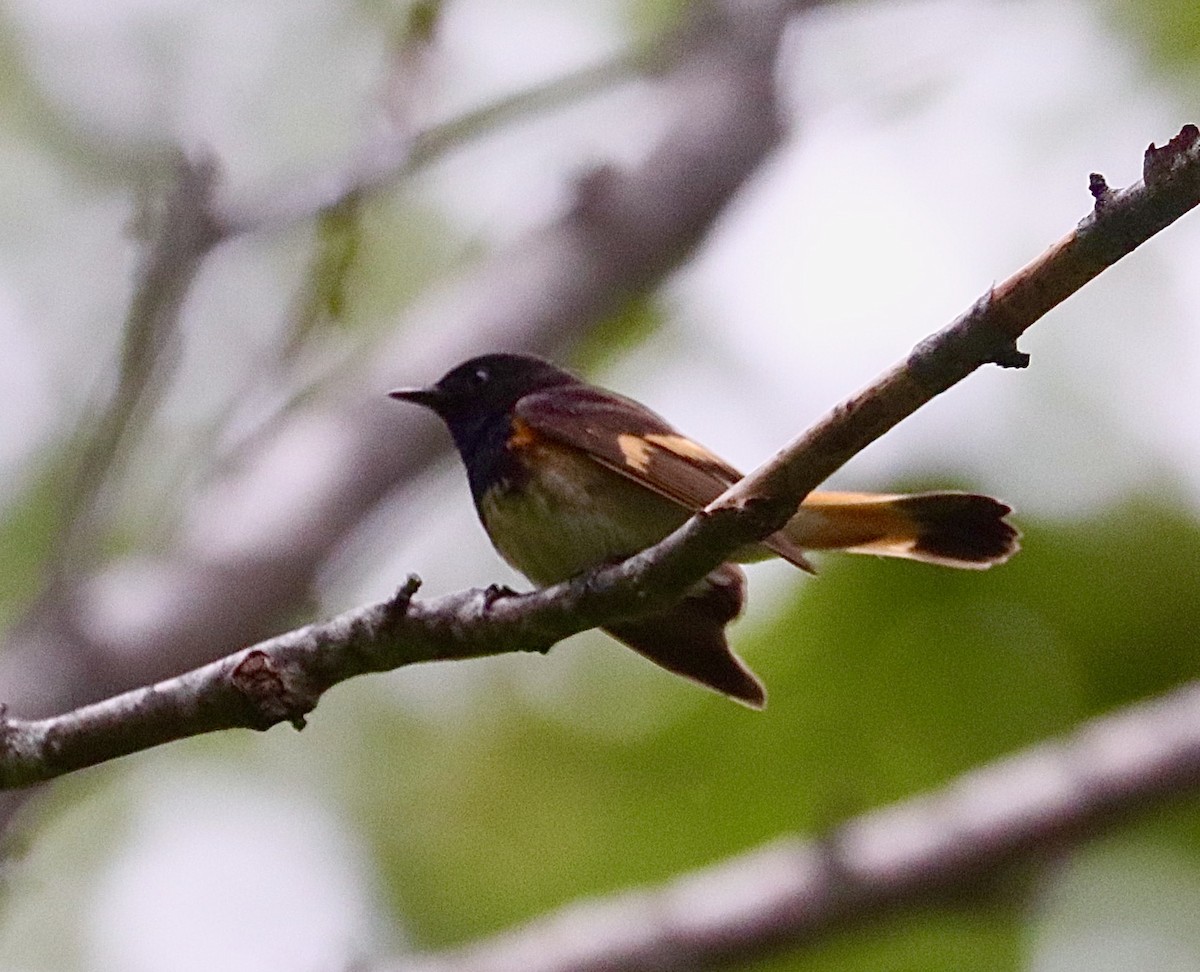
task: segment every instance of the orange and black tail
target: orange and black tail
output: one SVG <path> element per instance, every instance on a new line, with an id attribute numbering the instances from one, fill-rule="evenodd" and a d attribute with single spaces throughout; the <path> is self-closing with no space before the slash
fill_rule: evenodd
<path id="1" fill-rule="evenodd" d="M 1000 501 L 984 495 L 953 492 L 935 492 L 905 495 L 835 492 L 813 492 L 781 533 L 767 540 L 765 546 L 809 550 L 839 550 L 911 559 L 950 567 L 982 569 L 1004 562 L 1019 549 L 1019 532 L 1004 519 L 1012 508 Z"/>
<path id="2" fill-rule="evenodd" d="M 805 569 L 810 569 L 804 556 L 806 550 L 840 550 L 912 559 L 952 567 L 982 569 L 1005 561 L 1018 549 L 1019 532 L 1004 519 L 1011 509 L 1000 501 L 982 495 L 946 492 L 900 495 L 832 492 L 812 493 L 785 529 L 746 554 L 746 559 L 760 559 L 766 548 Z M 744 599 L 745 576 L 737 566 L 728 563 L 721 566 L 665 613 L 610 625 L 605 630 L 656 664 L 756 709 L 765 706 L 765 691 L 760 681 L 727 645 L 724 628 L 740 612 Z"/>

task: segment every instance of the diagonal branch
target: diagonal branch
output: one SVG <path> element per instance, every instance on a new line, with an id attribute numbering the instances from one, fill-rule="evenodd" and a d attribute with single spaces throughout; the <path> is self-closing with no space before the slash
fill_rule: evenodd
<path id="1" fill-rule="evenodd" d="M 178 677 L 46 720 L 4 722 L 0 729 L 0 786 L 18 787 L 187 736 L 225 728 L 265 728 L 285 720 L 299 726 L 325 690 L 348 677 L 422 661 L 454 659 L 519 650 L 545 650 L 569 634 L 664 607 L 738 549 L 781 528 L 813 485 L 930 399 L 985 363 L 1024 366 L 1014 341 L 1044 312 L 1200 202 L 1200 131 L 1189 125 L 1164 148 L 1147 151 L 1144 182 L 1118 193 L 1106 189 L 1092 176 L 1098 207 L 1074 232 L 993 291 L 959 319 L 921 343 L 908 357 L 659 544 L 622 562 L 524 596 L 471 590 L 429 602 L 413 601 L 418 582 L 413 577 L 394 599 L 274 638 Z"/>
<path id="2" fill-rule="evenodd" d="M 1075 229 L 1026 266 L 995 287 L 949 326 L 918 345 L 908 358 L 844 403 L 713 504 L 712 509 L 740 506 L 769 496 L 790 510 L 849 459 L 924 404 L 986 363 L 1019 368 L 1027 366 L 1029 357 L 1016 349 L 1016 341 L 1032 324 L 1108 268 L 1200 203 L 1200 129 L 1189 123 L 1164 147 L 1149 146 L 1143 160 L 1143 180 L 1121 191 L 1110 190 L 1102 176 L 1093 172 L 1089 180 L 1096 207 Z"/>
<path id="3" fill-rule="evenodd" d="M 573 905 L 488 940 L 444 954 L 400 959 L 385 966 L 391 972 L 669 972 L 738 965 L 773 952 L 809 946 L 880 915 L 935 902 L 970 898 L 996 886 L 996 869 L 1028 861 L 1046 861 L 1052 851 L 1132 816 L 1145 814 L 1200 785 L 1200 683 L 1193 683 L 1160 697 L 1088 722 L 1067 737 L 1043 743 L 964 774 L 941 789 L 855 817 L 822 839 L 788 838 L 675 879 L 661 887 Z"/>

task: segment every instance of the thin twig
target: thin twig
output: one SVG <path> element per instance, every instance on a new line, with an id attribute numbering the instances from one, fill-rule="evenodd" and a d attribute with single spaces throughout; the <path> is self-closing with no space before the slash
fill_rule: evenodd
<path id="1" fill-rule="evenodd" d="M 218 168 L 211 159 L 190 160 L 181 156 L 176 160 L 175 177 L 155 220 L 156 228 L 143 259 L 125 321 L 114 393 L 95 418 L 89 415 L 84 420 L 83 449 L 59 515 L 60 531 L 47 560 L 51 587 L 56 587 L 69 563 L 78 566 L 77 554 L 91 528 L 92 510 L 97 498 L 109 484 L 113 470 L 142 421 L 152 412 L 153 402 L 162 386 L 179 341 L 178 331 L 180 308 L 205 257 L 220 237 L 212 216 L 212 200 Z"/>
<path id="2" fill-rule="evenodd" d="M 260 188 L 221 204 L 218 220 L 223 236 L 278 229 L 317 217 L 321 212 L 341 206 L 352 197 L 364 197 L 393 186 L 450 153 L 518 119 L 584 99 L 631 78 L 640 72 L 665 65 L 665 53 L 678 47 L 677 38 L 673 35 L 644 49 L 636 49 L 501 98 L 418 132 L 385 130 L 360 149 L 349 160 L 327 171 L 266 190 Z"/>

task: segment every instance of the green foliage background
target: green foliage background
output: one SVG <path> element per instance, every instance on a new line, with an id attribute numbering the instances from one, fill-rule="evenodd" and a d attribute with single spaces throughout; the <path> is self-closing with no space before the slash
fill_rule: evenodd
<path id="1" fill-rule="evenodd" d="M 783 598 L 773 602 L 752 572 L 751 608 L 737 629 L 737 645 L 770 689 L 769 708 L 755 714 L 669 677 L 599 635 L 557 646 L 548 659 L 510 657 L 462 665 L 416 703 L 405 688 L 440 673 L 400 672 L 339 687 L 324 700 L 302 737 L 285 729 L 194 740 L 65 781 L 30 813 L 6 848 L 0 890 L 0 969 L 88 969 L 87 934 L 77 916 L 97 898 L 98 872 L 139 836 L 137 807 L 148 791 L 219 770 L 320 801 L 366 850 L 365 896 L 379 903 L 387 948 L 445 948 L 508 928 L 578 899 L 660 883 L 786 834 L 819 837 L 853 815 L 942 785 L 974 766 L 1072 729 L 1082 721 L 1196 678 L 1200 644 L 1200 520 L 1185 490 L 1165 479 L 1102 509 L 1058 518 L 1018 512 L 1025 550 L 1005 567 L 977 574 L 864 558 L 828 558 L 815 579 L 789 574 Z M 182 411 L 178 403 L 230 370 L 277 367 L 289 403 L 360 369 L 396 320 L 429 285 L 485 252 L 489 244 L 454 225 L 417 183 L 326 215 L 309 239 L 273 241 L 225 259 L 255 265 L 284 296 L 240 332 L 251 352 L 231 356 L 220 329 L 224 309 L 259 299 L 236 275 L 187 342 L 184 388 L 125 463 L 101 551 L 155 549 L 181 514 L 171 503 L 207 471 L 225 400 Z M 795 972 L 1156 969 L 1200 968 L 1200 804 L 1191 798 L 1149 813 L 1071 853 L 1000 876 L 973 896 L 874 922 L 805 952 L 765 959 L 751 967 Z M 19 474 L 8 476 L 0 514 L 0 623 L 12 626 L 36 595 L 80 426 L 116 342 L 124 292 L 113 284 L 81 318 L 74 360 L 65 351 L 49 384 L 61 393 L 63 416 Z M 1 78 L 0 151 L 41 152 L 55 164 L 35 182 L 35 198 L 97 199 L 127 188 L 128 157 L 155 154 L 135 138 L 114 147 L 42 93 L 15 27 L 0 18 L 0 45 L 13 69 Z M 1132 42 L 1163 100 L 1194 121 L 1198 24 L 1195 6 L 1178 0 L 1114 3 L 1102 6 L 1116 37 Z M 575 362 L 594 375 L 665 346 L 690 353 L 669 298 L 642 294 L 575 348 Z M 40 209 L 26 222 L 7 218 L 0 251 L 24 272 L 29 240 L 49 239 L 40 264 L 55 282 L 70 265 Z M 1098 422 L 1087 455 L 1101 478 L 1111 458 L 1139 452 L 1134 432 Z M 623 27 L 634 42 L 679 15 L 679 2 L 627 3 Z M 401 34 L 409 21 L 387 3 L 356 7 Z M 1005 380 L 1044 380 L 1036 352 L 1033 373 Z M 128 214 L 123 203 L 111 226 L 114 240 Z M 1183 422 L 1196 405 L 1180 388 Z M 106 263 L 100 281 L 124 278 Z M 957 484 L 992 492 L 987 481 Z"/>

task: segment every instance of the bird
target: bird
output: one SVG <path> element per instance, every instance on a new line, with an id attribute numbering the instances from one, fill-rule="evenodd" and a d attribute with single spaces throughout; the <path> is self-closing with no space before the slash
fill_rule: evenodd
<path id="1" fill-rule="evenodd" d="M 390 397 L 430 409 L 444 422 L 463 463 L 478 516 L 495 549 L 506 562 L 538 586 L 548 586 L 599 566 L 618 562 L 658 542 L 742 478 L 740 472 L 640 402 L 592 384 L 541 358 L 522 354 L 492 353 L 474 357 L 451 369 L 432 386 L 391 390 Z M 1012 507 L 987 495 L 949 491 L 900 494 L 811 492 L 783 529 L 736 555 L 736 562 L 749 562 L 775 555 L 811 573 L 807 552 L 835 550 L 902 558 L 957 568 L 984 568 L 1004 562 L 1019 549 L 1019 532 L 1006 519 Z M 746 595 L 745 574 L 735 562 L 720 565 L 663 612 L 607 624 L 603 630 L 661 667 L 757 710 L 766 706 L 766 691 L 761 681 L 728 644 L 725 626 L 742 612 Z"/>

